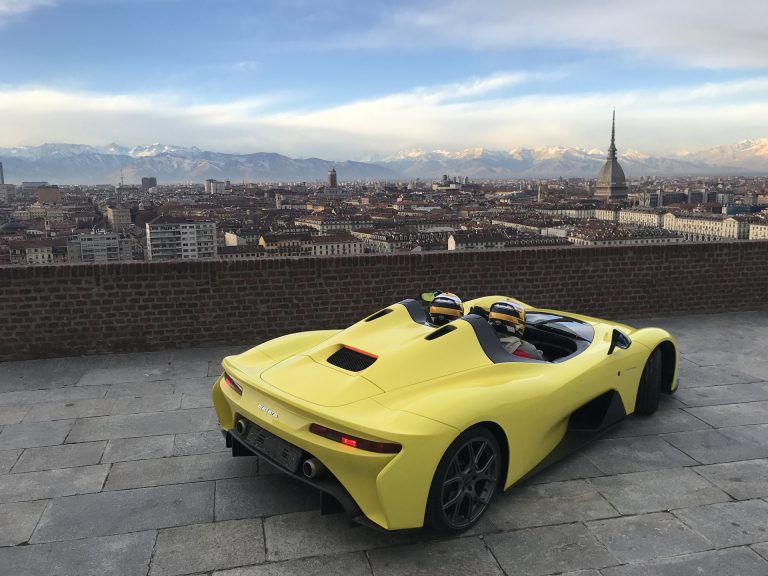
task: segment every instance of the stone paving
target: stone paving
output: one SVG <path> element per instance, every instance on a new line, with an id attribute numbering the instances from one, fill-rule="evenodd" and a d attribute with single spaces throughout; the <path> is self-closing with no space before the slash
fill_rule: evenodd
<path id="1" fill-rule="evenodd" d="M 243 348 L 205 348 L 149 353 L 0 363 L 0 573 L 9 575 L 132 576 L 216 575 L 221 576 L 332 575 L 547 575 L 612 576 L 720 574 L 766 576 L 768 570 L 768 314 L 764 312 L 638 320 L 633 324 L 665 326 L 677 336 L 681 350 L 680 389 L 676 396 L 663 398 L 661 409 L 651 418 L 631 417 L 599 441 L 522 485 L 498 496 L 483 520 L 467 534 L 446 539 L 427 532 L 383 534 L 363 527 L 350 527 L 342 515 L 320 516 L 316 491 L 260 464 L 256 458 L 231 458 L 218 431 L 209 393 L 222 357 Z"/>

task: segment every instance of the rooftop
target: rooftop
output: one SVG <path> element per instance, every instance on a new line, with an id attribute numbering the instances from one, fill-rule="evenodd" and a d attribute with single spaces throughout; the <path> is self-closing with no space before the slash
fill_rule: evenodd
<path id="1" fill-rule="evenodd" d="M 260 464 L 256 458 L 232 458 L 226 450 L 211 407 L 209 391 L 223 356 L 241 351 L 243 347 L 181 349 L 172 351 L 5 362 L 0 367 L 0 564 L 8 574 L 117 575 L 123 576 L 208 574 L 236 576 L 263 574 L 414 574 L 558 574 L 575 571 L 592 576 L 624 576 L 632 574 L 767 574 L 768 570 L 768 364 L 768 311 L 663 317 L 628 323 L 666 327 L 677 337 L 681 352 L 679 391 L 651 418 L 630 417 L 603 439 L 523 484 L 498 496 L 477 528 L 454 538 L 438 538 L 428 533 L 382 534 L 360 527 L 350 527 L 342 515 L 320 516 L 316 491 Z"/>

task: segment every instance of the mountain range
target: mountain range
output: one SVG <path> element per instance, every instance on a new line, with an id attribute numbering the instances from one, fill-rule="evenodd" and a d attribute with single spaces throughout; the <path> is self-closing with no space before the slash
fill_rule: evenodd
<path id="1" fill-rule="evenodd" d="M 445 174 L 473 178 L 595 177 L 606 158 L 606 151 L 556 146 L 533 148 L 513 148 L 504 152 L 475 148 L 458 151 L 434 150 L 410 150 L 383 157 L 369 159 L 365 162 L 324 160 L 319 158 L 296 159 L 275 153 L 230 154 L 156 143 L 151 145 L 128 148 L 115 143 L 104 146 L 95 146 L 72 144 L 46 144 L 30 147 L 0 148 L 0 158 L 8 182 L 37 181 L 65 184 L 117 183 L 122 176 L 127 183 L 139 183 L 142 176 L 155 176 L 160 183 L 199 182 L 209 178 L 236 181 L 323 181 L 332 167 L 336 168 L 340 181 L 410 179 L 416 178 L 435 179 Z M 628 177 L 650 176 L 747 175 L 768 174 L 768 138 L 759 138 L 669 157 L 655 156 L 632 150 L 619 154 L 619 160 Z"/>

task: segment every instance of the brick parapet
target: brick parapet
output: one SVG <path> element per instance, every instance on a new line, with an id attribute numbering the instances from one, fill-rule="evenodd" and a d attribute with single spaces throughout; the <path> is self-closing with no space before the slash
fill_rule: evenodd
<path id="1" fill-rule="evenodd" d="M 498 251 L 437 252 L 309 258 L 270 258 L 218 261 L 134 262 L 95 265 L 0 267 L 0 360 L 6 360 L 185 347 L 214 343 L 253 343 L 294 331 L 344 326 L 386 305 L 432 288 L 449 289 L 466 299 L 487 294 L 509 294 L 538 307 L 553 308 L 612 318 L 765 308 L 768 285 L 768 241 L 598 247 L 545 247 Z"/>

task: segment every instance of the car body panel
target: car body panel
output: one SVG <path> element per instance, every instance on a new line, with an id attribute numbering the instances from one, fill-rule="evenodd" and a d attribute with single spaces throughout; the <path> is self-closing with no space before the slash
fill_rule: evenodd
<path id="1" fill-rule="evenodd" d="M 284 336 L 223 360 L 222 367 L 243 388 L 242 396 L 219 379 L 213 389 L 214 406 L 223 432 L 231 436 L 237 419 L 243 417 L 318 459 L 341 484 L 370 522 L 389 530 L 422 527 L 426 504 L 435 469 L 449 445 L 463 430 L 488 422 L 502 431 L 509 449 L 503 487 L 512 486 L 549 456 L 567 435 L 571 414 L 602 395 L 615 392 L 625 413 L 632 414 L 644 366 L 653 349 L 663 342 L 675 343 L 669 332 L 655 328 L 637 329 L 600 319 L 552 310 L 534 309 L 589 323 L 595 331 L 591 342 L 578 353 L 561 361 L 493 361 L 479 341 L 480 337 L 469 321 L 457 320 L 439 334 L 437 328 L 419 320 L 404 304 L 396 304 L 343 330 L 317 331 Z M 310 432 L 309 426 L 314 423 L 356 437 L 403 446 L 398 454 L 381 454 L 350 447 Z M 376 357 L 371 365 L 356 372 L 329 363 L 329 357 L 344 347 Z M 614 347 L 609 354 L 613 332 L 618 329 L 632 340 L 628 348 Z M 489 296 L 464 303 L 466 313 L 475 305 L 486 309 L 502 296 Z M 675 384 L 677 366 L 672 371 Z"/>

